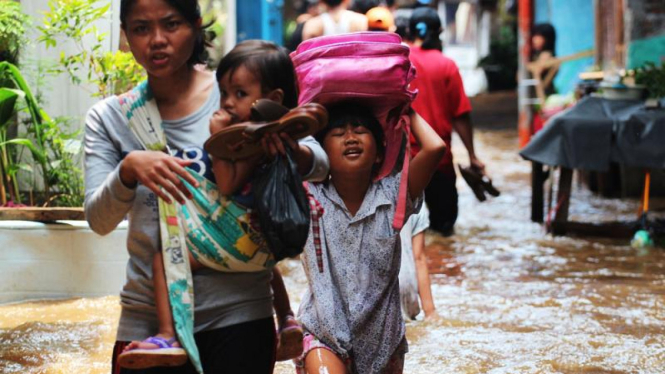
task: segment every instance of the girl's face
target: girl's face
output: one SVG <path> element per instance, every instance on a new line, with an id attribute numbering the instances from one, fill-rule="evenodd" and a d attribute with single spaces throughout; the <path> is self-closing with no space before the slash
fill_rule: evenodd
<path id="1" fill-rule="evenodd" d="M 231 115 L 233 123 L 243 122 L 249 120 L 252 106 L 257 100 L 263 98 L 264 96 L 260 82 L 245 66 L 241 65 L 231 75 L 231 71 L 227 71 L 219 82 L 221 97 L 221 107 Z"/>
<path id="2" fill-rule="evenodd" d="M 541 35 L 534 35 L 532 38 L 532 46 L 534 50 L 539 51 L 543 49 L 545 44 L 545 38 Z"/>
<path id="3" fill-rule="evenodd" d="M 186 68 L 194 47 L 196 37 L 194 28 L 178 11 L 163 0 L 136 0 L 128 14 L 124 28 L 130 49 L 134 57 L 140 65 L 144 67 L 149 75 L 155 77 L 169 77 L 181 69 Z"/>
<path id="4" fill-rule="evenodd" d="M 382 161 L 377 153 L 376 141 L 370 130 L 363 126 L 355 126 L 348 124 L 346 126 L 332 129 L 325 136 L 323 142 L 323 147 L 329 158 L 331 172 L 362 172 L 371 175 L 374 165 Z"/>

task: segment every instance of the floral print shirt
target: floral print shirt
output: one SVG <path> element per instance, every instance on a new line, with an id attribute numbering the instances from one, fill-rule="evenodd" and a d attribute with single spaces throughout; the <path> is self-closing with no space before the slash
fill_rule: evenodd
<path id="1" fill-rule="evenodd" d="M 310 193 L 323 205 L 324 213 L 319 223 L 323 263 L 323 272 L 318 269 L 313 236 L 311 232 L 301 257 L 309 285 L 299 309 L 299 319 L 306 329 L 342 357 L 351 357 L 357 374 L 380 373 L 387 364 L 392 354 L 398 349 L 405 334 L 405 326 L 401 314 L 398 278 L 401 258 L 401 245 L 399 231 L 392 226 L 401 178 L 401 173 L 396 173 L 371 184 L 356 215 L 351 215 L 332 183 L 309 184 Z M 407 217 L 423 199 L 418 199 L 417 203 L 407 201 Z"/>

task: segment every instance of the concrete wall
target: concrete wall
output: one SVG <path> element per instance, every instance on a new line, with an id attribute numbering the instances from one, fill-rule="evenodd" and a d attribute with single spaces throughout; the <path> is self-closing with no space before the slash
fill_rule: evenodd
<path id="1" fill-rule="evenodd" d="M 0 303 L 14 302 L 32 299 L 50 299 L 74 297 L 88 297 L 110 295 L 118 295 L 125 281 L 125 270 L 128 257 L 126 246 L 126 225 L 123 224 L 109 235 L 102 237 L 92 232 L 84 221 L 66 221 L 56 224 L 47 224 L 23 221 L 0 221 Z"/>
<path id="2" fill-rule="evenodd" d="M 549 22 L 553 25 L 557 33 L 555 52 L 557 56 L 561 57 L 594 48 L 595 40 L 595 28 L 594 5 L 593 0 L 534 0 L 534 23 L 541 23 Z M 564 94 L 573 91 L 578 80 L 578 74 L 594 64 L 592 57 L 566 62 L 562 64 L 554 81 L 557 91 Z"/>

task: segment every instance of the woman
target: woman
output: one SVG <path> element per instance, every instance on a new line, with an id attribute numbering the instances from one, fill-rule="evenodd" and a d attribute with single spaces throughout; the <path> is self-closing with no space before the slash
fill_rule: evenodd
<path id="1" fill-rule="evenodd" d="M 152 287 L 152 259 L 160 244 L 157 198 L 181 203 L 191 196 L 179 176 L 196 186 L 195 180 L 183 169 L 186 165 L 202 174 L 211 173 L 209 158 L 202 148 L 203 143 L 209 136 L 209 117 L 219 108 L 220 94 L 213 73 L 195 66 L 204 62 L 205 42 L 200 10 L 195 0 L 121 0 L 120 20 L 131 51 L 137 61 L 147 72 L 149 85 L 163 121 L 162 125 L 171 154 L 144 150 L 127 126 L 127 120 L 115 96 L 101 101 L 90 110 L 86 119 L 85 148 L 86 193 L 85 206 L 86 216 L 91 228 L 101 235 L 111 232 L 126 216 L 129 220 L 127 246 L 130 258 L 127 267 L 127 281 L 120 295 L 122 308 L 114 351 L 113 373 L 195 373 L 191 364 L 171 369 L 158 368 L 142 371 L 121 369 L 115 365 L 115 358 L 130 341 L 147 339 L 158 330 Z M 244 273 L 224 273 L 203 269 L 194 274 L 194 287 L 196 291 L 195 319 L 195 337 L 204 370 L 210 373 L 271 373 L 274 362 L 275 330 L 272 314 L 271 271 Z M 312 170 L 327 173 L 326 158 L 314 157 Z M 307 144 L 316 155 L 324 152 L 315 145 Z"/>

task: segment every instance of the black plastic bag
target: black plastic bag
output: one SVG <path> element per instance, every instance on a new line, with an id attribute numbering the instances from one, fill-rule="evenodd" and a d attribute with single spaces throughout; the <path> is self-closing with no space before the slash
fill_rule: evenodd
<path id="1" fill-rule="evenodd" d="M 256 208 L 259 218 L 260 228 L 277 262 L 287 257 L 297 256 L 302 252 L 308 236 L 310 221 L 310 208 L 307 194 L 303 186 L 301 177 L 297 170 L 297 165 L 293 160 L 289 149 L 287 149 L 287 156 L 277 155 L 272 161 L 261 167 L 255 175 L 252 184 Z"/>

